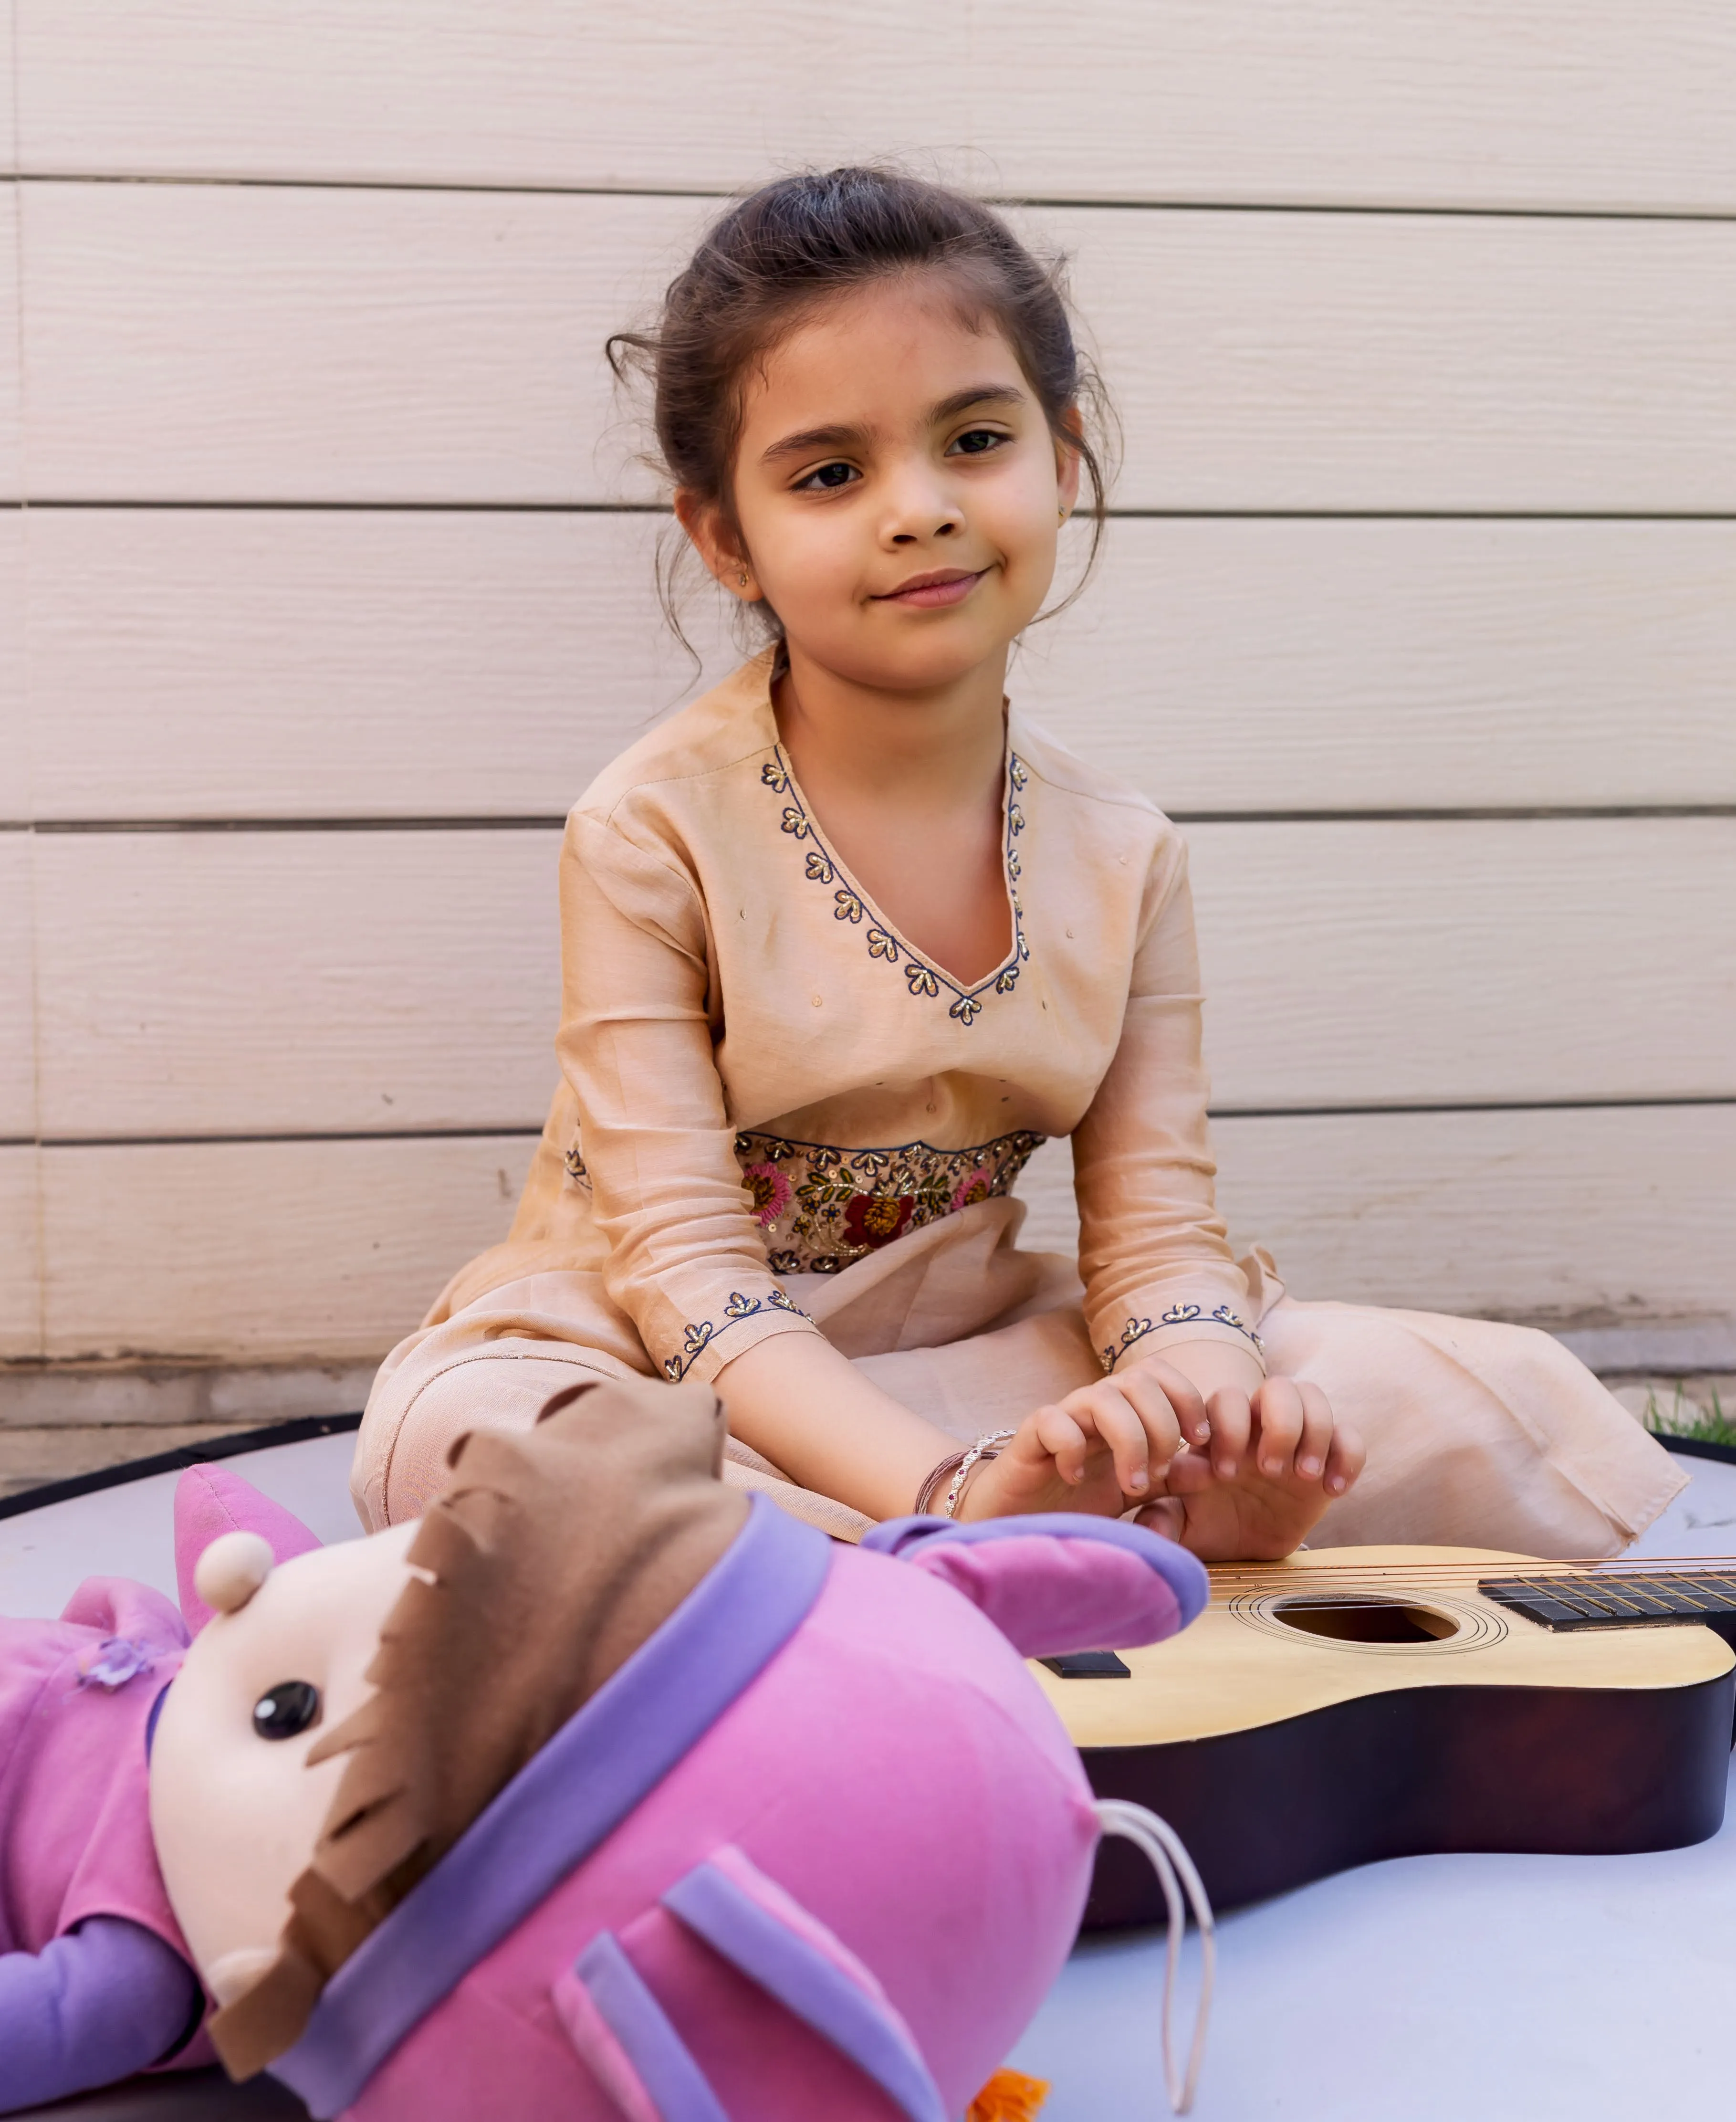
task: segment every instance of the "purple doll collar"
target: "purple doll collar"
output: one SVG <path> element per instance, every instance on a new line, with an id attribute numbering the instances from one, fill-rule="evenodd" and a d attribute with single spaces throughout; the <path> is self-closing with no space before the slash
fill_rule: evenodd
<path id="1" fill-rule="evenodd" d="M 829 1540 L 755 1494 L 749 1518 L 730 1547 L 678 1608 L 515 1778 L 328 1983 L 299 2041 L 269 2067 L 321 2119 L 351 2106 L 390 2053 L 674 1767 L 793 1635 L 816 1601 L 831 1567 Z"/>

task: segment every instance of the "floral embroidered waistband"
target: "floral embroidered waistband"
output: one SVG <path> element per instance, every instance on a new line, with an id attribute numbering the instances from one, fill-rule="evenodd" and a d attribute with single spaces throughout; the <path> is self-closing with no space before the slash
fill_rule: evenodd
<path id="1" fill-rule="evenodd" d="M 798 1142 L 763 1133 L 738 1133 L 735 1147 L 758 1222 L 765 1233 L 772 1274 L 835 1273 L 899 1237 L 980 1200 L 1006 1196 L 1044 1136 L 1022 1130 L 964 1150 L 945 1151 L 920 1141 L 891 1147 L 850 1148 Z"/>

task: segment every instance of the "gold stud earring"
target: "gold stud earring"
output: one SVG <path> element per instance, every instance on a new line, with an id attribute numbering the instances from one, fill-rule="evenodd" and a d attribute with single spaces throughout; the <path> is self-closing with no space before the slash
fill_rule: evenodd
<path id="1" fill-rule="evenodd" d="M 1067 519 L 1069 512 L 1068 509 L 1063 506 L 1058 511 L 1057 521 L 1062 524 L 1065 523 Z"/>
<path id="2" fill-rule="evenodd" d="M 743 591 L 746 591 L 749 584 L 749 574 L 745 569 L 739 571 L 738 580 L 740 588 Z"/>

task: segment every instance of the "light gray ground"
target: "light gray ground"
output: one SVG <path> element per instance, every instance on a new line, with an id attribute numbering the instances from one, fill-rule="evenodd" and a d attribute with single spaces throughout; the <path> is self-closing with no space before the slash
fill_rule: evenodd
<path id="1" fill-rule="evenodd" d="M 1366 1867 L 1229 1916 L 1220 1926 L 1218 1998 L 1197 2116 L 1204 2122 L 1626 2122 L 1723 2112 L 1730 2099 L 1729 2000 L 1736 1990 L 1736 1821 L 1709 1844 L 1660 1855 L 1612 1858 L 1458 1857 L 1405 1859 Z M 1146 1935 L 1087 1944 L 1076 1951 L 1011 2061 L 1053 2084 L 1043 2122 L 1141 2122 L 1168 2114 L 1156 2059 L 1162 1939 Z M 54 1614 L 85 1574 L 128 1574 L 173 1592 L 170 1475 L 0 1521 L 0 1612 Z M 343 1435 L 246 1456 L 236 1467 L 330 1540 L 357 1534 L 345 1485 L 351 1439 Z M 1736 1468 L 1687 1458 L 1693 1482 L 1639 1549 L 1659 1555 L 1736 1555 Z"/>
<path id="2" fill-rule="evenodd" d="M 1597 1858 L 1456 1856 L 1402 1859 L 1365 1867 L 1226 1917 L 1220 1927 L 1217 2001 L 1196 2114 L 1198 2122 L 1635 2122 L 1726 2113 L 1732 2096 L 1731 2000 L 1736 1989 L 1736 1805 L 1719 1838 L 1697 1848 L 1654 1855 Z M 1077 1951 L 1011 2062 L 1053 2085 L 1042 2122 L 1142 2122 L 1167 2115 L 1156 2040 L 1163 1948 L 1160 1933 L 1086 1945 Z M 1736 1466 L 1684 1458 L 1692 1484 L 1633 1552 L 1736 1556 Z"/>

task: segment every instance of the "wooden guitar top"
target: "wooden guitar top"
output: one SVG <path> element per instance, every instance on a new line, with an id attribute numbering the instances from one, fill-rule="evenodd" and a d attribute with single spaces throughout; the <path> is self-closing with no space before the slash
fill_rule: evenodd
<path id="1" fill-rule="evenodd" d="M 1080 1749 L 1156 1746 L 1241 1732 L 1380 1693 L 1430 1687 L 1665 1690 L 1693 1686 L 1729 1673 L 1736 1655 L 1713 1629 L 1692 1623 L 1558 1634 L 1483 1596 L 1478 1577 L 1557 1572 L 1566 1566 L 1511 1554 L 1468 1549 L 1393 1546 L 1302 1551 L 1277 1563 L 1236 1563 L 1212 1568 L 1212 1603 L 1189 1628 L 1166 1643 L 1121 1652 L 1128 1679 L 1062 1679 L 1040 1665 L 1032 1668 Z M 1360 1629 L 1374 1608 L 1373 1632 L 1412 1635 L 1415 1640 L 1359 1641 L 1314 1633 L 1280 1617 L 1286 1607 L 1319 1628 Z"/>

